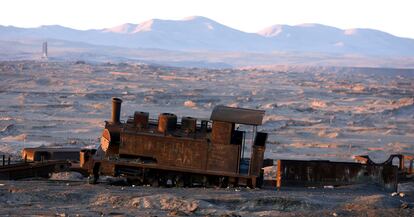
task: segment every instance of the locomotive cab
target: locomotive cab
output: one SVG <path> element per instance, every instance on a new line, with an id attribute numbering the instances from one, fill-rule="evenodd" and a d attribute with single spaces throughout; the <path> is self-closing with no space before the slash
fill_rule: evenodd
<path id="1" fill-rule="evenodd" d="M 213 110 L 210 118 L 213 122 L 212 133 L 213 142 L 219 145 L 222 145 L 228 143 L 238 147 L 237 160 L 237 173 L 258 176 L 260 173 L 263 164 L 265 145 L 267 138 L 267 133 L 259 132 L 257 130 L 258 126 L 262 124 L 262 120 L 264 116 L 265 112 L 261 110 L 257 110 L 222 106 L 216 106 Z M 227 155 L 236 155 L 234 152 L 232 153 L 224 153 Z M 251 131 L 247 131 L 249 127 L 251 127 Z M 245 131 L 238 129 L 246 129 Z"/>

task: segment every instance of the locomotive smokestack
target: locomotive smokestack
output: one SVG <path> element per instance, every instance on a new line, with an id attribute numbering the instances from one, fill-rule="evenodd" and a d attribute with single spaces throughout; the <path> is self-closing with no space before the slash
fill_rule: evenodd
<path id="1" fill-rule="evenodd" d="M 114 97 L 113 99 L 112 97 L 112 123 L 119 124 L 120 122 L 120 118 L 121 106 L 122 100 L 118 98 Z"/>

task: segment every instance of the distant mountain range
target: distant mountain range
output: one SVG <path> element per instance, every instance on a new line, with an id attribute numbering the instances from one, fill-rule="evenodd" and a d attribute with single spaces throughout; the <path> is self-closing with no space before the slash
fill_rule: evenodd
<path id="1" fill-rule="evenodd" d="M 0 26 L 0 41 L 17 41 L 21 42 L 33 40 L 57 40 L 95 45 L 117 47 L 132 49 L 158 49 L 191 52 L 256 52 L 268 54 L 272 53 L 291 52 L 299 53 L 303 52 L 310 53 L 341 55 L 362 55 L 386 57 L 414 57 L 414 39 L 397 37 L 381 31 L 370 29 L 352 29 L 344 30 L 333 27 L 316 24 L 306 24 L 293 26 L 283 25 L 275 25 L 264 29 L 256 33 L 248 33 L 234 29 L 207 18 L 194 16 L 180 20 L 166 20 L 154 19 L 138 24 L 125 24 L 110 28 L 90 30 L 78 30 L 56 25 L 33 28 L 21 28 L 10 26 Z"/>

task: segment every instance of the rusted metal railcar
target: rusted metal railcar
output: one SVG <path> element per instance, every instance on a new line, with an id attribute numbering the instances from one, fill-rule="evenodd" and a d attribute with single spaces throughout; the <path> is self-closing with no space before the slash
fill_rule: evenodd
<path id="1" fill-rule="evenodd" d="M 3 163 L 0 167 L 0 180 L 17 180 L 26 178 L 41 177 L 45 178 L 49 178 L 52 173 L 62 172 L 65 171 L 70 171 L 71 163 L 65 160 L 36 161 L 11 163 L 9 159 L 7 165 L 3 159 Z M 3 157 L 4 160 L 4 154 Z"/>
<path id="2" fill-rule="evenodd" d="M 277 160 L 276 179 L 275 186 L 279 189 L 285 186 L 299 186 L 314 187 L 330 185 L 334 186 L 358 184 L 374 184 L 381 187 L 385 190 L 396 191 L 399 183 L 412 181 L 414 173 L 413 169 L 414 159 L 411 155 L 393 154 L 384 162 L 378 163 L 373 162 L 367 155 L 357 156 L 354 158 L 359 162 L 335 162 L 324 160 Z M 271 186 L 273 184 L 266 181 L 267 184 Z M 406 161 L 409 167 L 404 166 Z"/>
<path id="3" fill-rule="evenodd" d="M 120 122 L 120 113 L 122 100 L 118 98 L 112 98 L 113 107 L 112 120 L 106 123 L 101 138 L 101 146 L 96 152 L 89 150 L 81 150 L 81 166 L 91 172 L 95 182 L 99 175 L 123 176 L 140 183 L 145 183 L 153 185 L 169 185 L 182 186 L 201 185 L 206 186 L 214 184 L 223 186 L 232 185 L 241 185 L 255 187 L 261 184 L 263 162 L 267 133 L 257 132 L 257 127 L 261 124 L 265 112 L 261 110 L 246 109 L 221 106 L 216 106 L 212 112 L 210 119 L 199 119 L 188 117 L 183 117 L 179 120 L 175 114 L 163 113 L 159 115 L 157 120 L 149 120 L 149 113 L 143 112 L 137 112 L 125 122 Z M 240 125 L 253 127 L 250 132 L 238 130 Z"/>
<path id="4" fill-rule="evenodd" d="M 54 160 L 62 160 L 79 161 L 79 156 L 80 148 L 52 148 L 42 147 L 38 147 L 36 148 L 24 148 L 22 151 L 22 158 L 26 161 L 35 161 Z"/>

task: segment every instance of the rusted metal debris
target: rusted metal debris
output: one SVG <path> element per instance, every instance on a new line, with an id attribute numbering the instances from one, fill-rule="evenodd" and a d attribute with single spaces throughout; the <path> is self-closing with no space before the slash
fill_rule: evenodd
<path id="1" fill-rule="evenodd" d="M 35 148 L 24 148 L 22 152 L 22 158 L 26 160 L 27 161 L 35 161 L 54 160 L 62 160 L 75 161 L 79 161 L 79 156 L 80 148 L 54 148 L 39 147 Z"/>
<path id="2" fill-rule="evenodd" d="M 387 165 L 389 166 L 393 165 L 393 160 L 397 158 L 398 160 L 398 169 L 399 173 L 406 174 L 414 174 L 414 156 L 411 156 L 399 154 L 392 154 L 385 162 L 381 163 L 376 163 L 369 158 L 369 156 L 365 155 L 356 156 L 355 159 L 359 162 L 363 164 L 372 165 L 383 166 Z M 408 167 L 405 167 L 406 163 L 408 163 Z"/>
<path id="3" fill-rule="evenodd" d="M 62 160 L 64 161 L 50 161 L 28 162 L 22 162 L 5 165 L 0 166 L 0 180 L 16 180 L 26 178 L 40 177 L 47 178 L 53 173 L 59 172 L 68 171 L 71 165 L 68 161 Z"/>
<path id="4" fill-rule="evenodd" d="M 367 156 L 357 156 L 356 159 L 360 163 L 346 162 L 336 162 L 317 160 L 306 161 L 302 160 L 277 160 L 276 181 L 276 187 L 279 189 L 284 186 L 293 186 L 316 187 L 332 185 L 333 186 L 356 184 L 364 184 L 371 183 L 381 186 L 387 190 L 396 191 L 399 182 L 411 179 L 411 174 L 413 174 L 412 166 L 414 157 L 401 155 L 391 155 L 389 159 L 383 163 L 375 163 Z M 393 165 L 394 158 L 399 158 L 399 166 Z M 410 168 L 405 168 L 404 163 L 408 159 L 410 162 Z"/>
<path id="5" fill-rule="evenodd" d="M 22 152 L 22 160 L 17 162 L 11 162 L 9 155 L 6 165 L 5 155 L 3 155 L 3 163 L 0 167 L 0 179 L 5 179 L 16 180 L 26 178 L 42 177 L 47 178 L 53 173 L 71 171 L 81 172 L 84 175 L 88 175 L 85 170 L 81 169 L 79 165 L 80 149 L 78 148 L 51 148 L 39 147 L 37 148 L 24 148 Z"/>
<path id="6" fill-rule="evenodd" d="M 90 174 L 86 170 L 81 167 L 79 163 L 82 156 L 83 158 L 82 152 L 80 148 L 54 148 L 38 147 L 36 148 L 24 148 L 22 152 L 22 159 L 24 159 L 24 162 L 32 162 L 57 161 L 67 161 L 71 165 L 64 170 L 58 171 L 60 172 L 67 171 L 71 171 L 80 173 L 84 176 L 88 176 Z"/>

